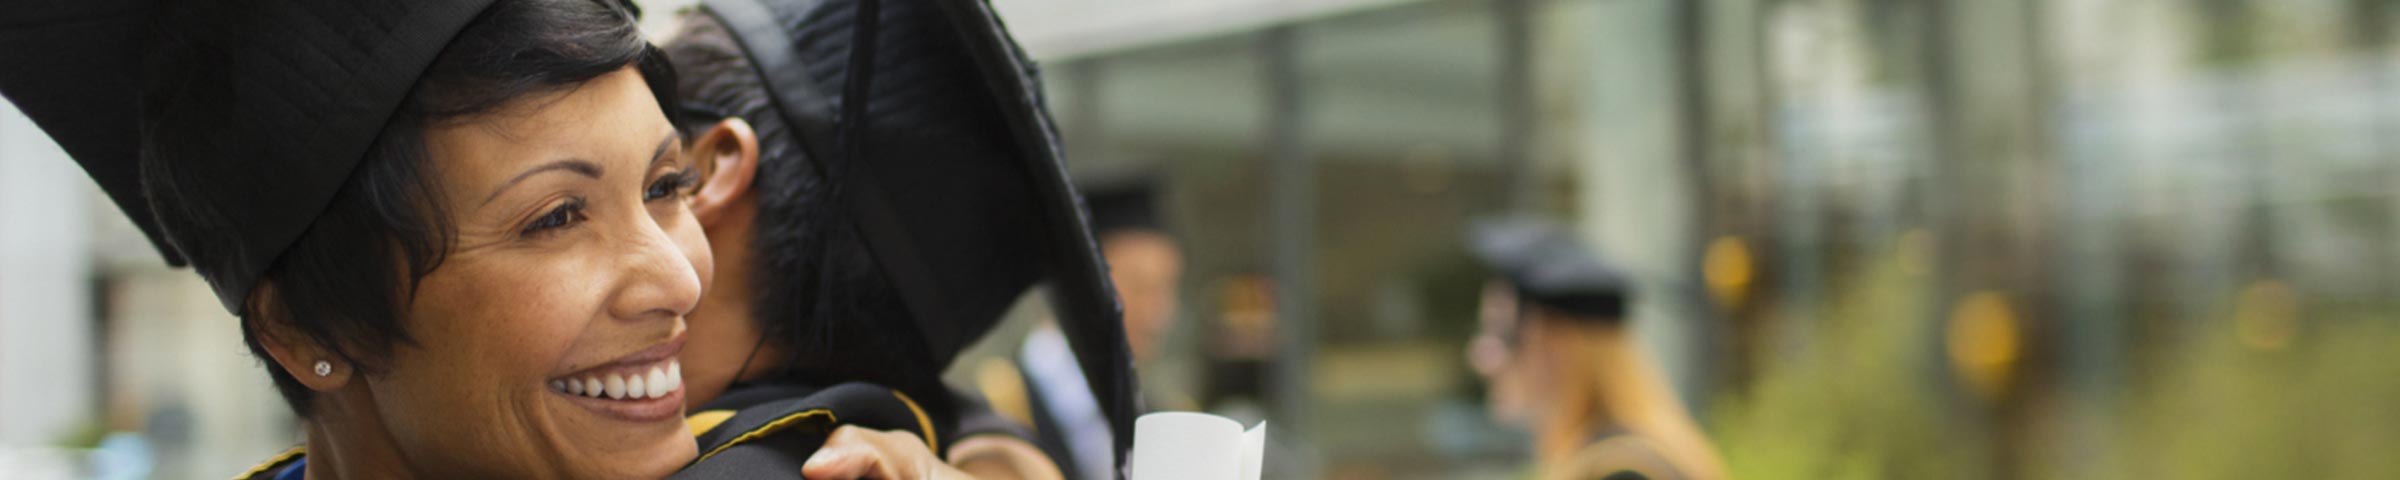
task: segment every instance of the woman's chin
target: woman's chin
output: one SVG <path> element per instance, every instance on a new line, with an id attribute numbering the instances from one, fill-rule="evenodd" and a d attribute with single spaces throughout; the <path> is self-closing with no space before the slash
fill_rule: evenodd
<path id="1" fill-rule="evenodd" d="M 567 419 L 566 440 L 588 453 L 587 460 L 569 468 L 582 471 L 574 477 L 659 478 L 676 471 L 696 457 L 696 443 L 682 418 L 684 397 L 680 388 L 663 396 L 640 399 L 597 398 L 553 392 L 550 405 L 558 414 L 551 418 Z"/>
<path id="2" fill-rule="evenodd" d="M 674 473 L 690 463 L 697 456 L 695 440 L 681 428 L 676 428 L 677 434 L 664 441 L 652 445 L 649 454 L 640 456 L 642 460 L 624 459 L 622 464 L 624 468 L 612 471 L 591 472 L 595 477 L 623 475 L 628 478 L 641 478 L 648 479 L 663 478 Z"/>
<path id="3" fill-rule="evenodd" d="M 599 433 L 588 433 L 573 447 L 583 451 L 583 455 L 565 468 L 568 478 L 663 478 L 690 463 L 697 455 L 695 440 L 679 421 L 664 425 L 648 425 Z"/>
<path id="4" fill-rule="evenodd" d="M 577 462 L 561 470 L 559 478 L 634 479 L 655 479 L 667 477 L 690 463 L 697 455 L 695 442 L 689 437 L 678 437 L 612 453 L 597 454 L 584 461 Z"/>

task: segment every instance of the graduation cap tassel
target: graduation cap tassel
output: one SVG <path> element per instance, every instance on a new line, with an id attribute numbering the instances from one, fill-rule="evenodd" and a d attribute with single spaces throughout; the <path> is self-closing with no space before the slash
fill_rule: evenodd
<path id="1" fill-rule="evenodd" d="M 1042 104 L 1041 86 L 1032 61 L 1018 48 L 985 0 L 945 0 L 932 2 L 945 9 L 954 29 L 967 39 L 969 57 L 985 71 L 995 75 L 985 83 L 1006 117 L 1027 120 L 1008 124 L 1024 159 L 1048 221 L 1060 227 L 1048 230 L 1050 245 L 1066 247 L 1050 253 L 1044 264 L 1051 302 L 1091 393 L 1099 405 L 1112 433 L 1113 470 L 1105 478 L 1126 478 L 1134 421 L 1141 405 L 1122 319 L 1122 309 L 1089 227 L 1090 222 L 1068 177 L 1055 131 Z"/>
<path id="2" fill-rule="evenodd" d="M 841 101 L 838 134 L 841 155 L 823 160 L 819 165 L 826 191 L 819 206 L 820 218 L 853 230 L 846 233 L 864 236 L 847 212 L 850 207 L 845 186 L 853 181 L 864 181 L 851 178 L 851 166 L 866 156 L 867 108 L 872 91 L 874 52 L 880 5 L 874 0 L 864 0 L 854 7 L 855 24 Z M 835 276 L 837 269 L 830 266 L 840 252 L 835 247 L 841 239 L 838 235 L 830 234 L 818 239 L 820 266 L 816 288 L 819 298 L 814 302 L 816 339 L 833 339 L 832 322 L 839 321 L 835 307 L 843 281 Z"/>
<path id="3" fill-rule="evenodd" d="M 829 168 L 839 175 L 848 170 L 849 165 L 864 157 L 868 121 L 867 108 L 873 88 L 875 52 L 880 12 L 880 2 L 876 0 L 859 0 L 854 9 L 855 24 L 841 103 L 840 134 L 843 141 L 843 157 Z M 835 189 L 840 189 L 838 182 Z"/>
<path id="4" fill-rule="evenodd" d="M 869 109 L 873 96 L 882 13 L 880 0 L 858 0 L 853 7 L 853 23 L 835 134 L 841 153 L 822 167 L 831 183 L 828 197 L 836 210 L 850 214 L 839 218 L 869 245 L 868 251 L 885 273 L 884 277 L 904 298 L 918 331 L 933 349 L 957 349 L 954 318 L 949 316 L 936 278 L 938 274 L 926 260 L 914 256 L 923 253 L 910 245 L 906 222 L 896 217 L 886 190 L 873 183 L 883 179 L 863 171 L 853 171 L 863 162 L 868 162 L 871 125 Z"/>

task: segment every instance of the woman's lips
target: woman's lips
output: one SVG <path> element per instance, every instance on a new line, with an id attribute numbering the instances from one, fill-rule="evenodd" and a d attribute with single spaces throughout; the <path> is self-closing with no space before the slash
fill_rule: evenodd
<path id="1" fill-rule="evenodd" d="M 680 361 L 673 357 L 679 352 L 683 340 L 679 337 L 674 340 L 628 355 L 610 363 L 549 380 L 548 389 L 573 403 L 607 417 L 633 422 L 649 422 L 678 419 L 682 411 L 683 395 Z"/>

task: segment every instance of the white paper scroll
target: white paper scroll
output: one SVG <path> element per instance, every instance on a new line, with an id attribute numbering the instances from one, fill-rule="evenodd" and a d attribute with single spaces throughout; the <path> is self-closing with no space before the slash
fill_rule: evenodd
<path id="1" fill-rule="evenodd" d="M 1237 422 L 1220 416 L 1189 412 L 1162 412 L 1147 414 L 1137 419 L 1131 455 L 1131 480 L 1259 480 L 1265 442 L 1265 426 L 1264 421 L 1245 432 Z"/>

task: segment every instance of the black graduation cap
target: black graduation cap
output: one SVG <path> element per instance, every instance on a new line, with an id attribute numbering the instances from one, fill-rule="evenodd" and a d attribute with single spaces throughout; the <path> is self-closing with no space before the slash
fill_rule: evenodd
<path id="1" fill-rule="evenodd" d="M 183 264 L 152 220 L 148 203 L 140 190 L 137 87 L 136 76 L 142 40 L 151 6 L 148 0 L 95 0 L 74 2 L 12 1 L 0 5 L 13 19 L 0 23 L 0 69 L 0 91 L 75 158 L 172 263 Z"/>
<path id="2" fill-rule="evenodd" d="M 1164 231 L 1158 208 L 1160 190 L 1158 178 L 1147 175 L 1135 175 L 1120 178 L 1088 179 L 1080 182 L 1080 189 L 1091 213 L 1093 231 L 1100 234 L 1122 230 Z"/>
<path id="3" fill-rule="evenodd" d="M 424 71 L 455 34 L 492 4 L 494 0 L 227 2 L 140 0 L 80 0 L 76 1 L 10 1 L 0 7 L 12 17 L 0 26 L 0 90 L 71 154 L 174 265 L 190 264 L 207 280 L 227 310 L 236 311 L 262 273 L 318 218 Z M 622 0 L 593 0 L 624 12 L 629 23 L 636 11 Z M 664 65 L 644 63 L 645 75 Z"/>
<path id="4" fill-rule="evenodd" d="M 945 362 L 991 329 L 1007 308 L 1036 282 L 1047 282 L 1052 307 L 1113 430 L 1119 461 L 1132 440 L 1133 376 L 1118 303 L 1069 176 L 1035 69 L 984 1 L 976 0 L 704 0 L 702 11 L 720 19 L 763 78 L 777 111 L 792 128 L 853 227 L 900 296 L 931 350 Z"/>
<path id="5" fill-rule="evenodd" d="M 1471 228 L 1467 242 L 1473 254 L 1514 288 L 1522 301 L 1565 312 L 1573 318 L 1609 322 L 1622 322 L 1632 287 L 1623 275 L 1581 244 L 1572 233 L 1552 223 L 1528 218 L 1478 220 Z"/>

